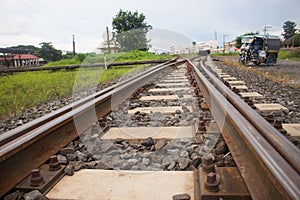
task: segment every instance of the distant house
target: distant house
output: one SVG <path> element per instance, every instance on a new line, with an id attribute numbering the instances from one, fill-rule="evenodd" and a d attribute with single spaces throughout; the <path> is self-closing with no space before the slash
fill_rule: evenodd
<path id="1" fill-rule="evenodd" d="M 40 64 L 41 58 L 37 57 L 37 56 L 30 54 L 6 54 L 8 55 L 1 56 L 0 59 L 0 65 L 3 66 L 12 66 L 16 67 L 27 66 L 40 66 Z"/>
<path id="2" fill-rule="evenodd" d="M 116 41 L 116 40 L 113 39 L 109 41 L 109 46 L 108 43 L 106 40 L 102 41 L 102 42 L 99 48 L 97 49 L 99 49 L 101 54 L 113 54 L 118 52 L 119 50 L 119 45 Z"/>
<path id="3" fill-rule="evenodd" d="M 281 46 L 284 48 L 289 48 L 293 47 L 294 42 L 293 39 L 295 38 L 292 37 L 290 37 L 288 38 L 283 41 L 282 40 Z"/>

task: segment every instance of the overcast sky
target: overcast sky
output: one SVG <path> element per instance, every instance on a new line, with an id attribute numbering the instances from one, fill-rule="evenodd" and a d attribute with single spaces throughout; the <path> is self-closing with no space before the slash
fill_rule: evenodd
<path id="1" fill-rule="evenodd" d="M 154 35 L 157 37 L 161 36 L 160 41 L 169 39 L 173 41 L 177 38 L 187 38 L 192 41 L 197 41 L 214 40 L 216 31 L 219 44 L 222 42 L 223 35 L 228 35 L 224 40 L 233 40 L 236 36 L 246 32 L 257 31 L 262 31 L 265 25 L 269 25 L 273 28 L 268 29 L 269 34 L 282 34 L 282 24 L 288 20 L 295 21 L 300 28 L 300 0 L 208 0 L 204 1 L 200 0 L 111 0 L 104 1 L 95 0 L 0 0 L 0 47 L 6 47 L 22 44 L 39 46 L 39 42 L 51 42 L 57 49 L 72 51 L 72 34 L 75 34 L 76 46 L 77 52 L 89 52 L 94 50 L 101 43 L 102 35 L 107 25 L 111 29 L 112 19 L 120 9 L 134 11 L 136 10 L 145 14 L 147 22 L 153 26 L 154 30 L 159 30 Z"/>

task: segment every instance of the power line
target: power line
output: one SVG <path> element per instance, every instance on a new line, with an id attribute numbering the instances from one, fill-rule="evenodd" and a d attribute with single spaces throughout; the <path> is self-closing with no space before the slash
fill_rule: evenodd
<path id="1" fill-rule="evenodd" d="M 54 18 L 50 15 L 45 14 L 45 12 L 41 12 L 41 11 L 29 5 L 21 0 L 18 0 L 19 4 L 20 3 L 27 8 L 36 13 L 38 13 L 38 14 L 47 18 L 55 24 L 59 25 L 60 26 L 65 29 L 66 29 L 70 31 L 81 32 L 82 34 L 82 31 L 77 30 L 72 27 L 69 26 L 62 23 L 58 20 Z"/>
<path id="2" fill-rule="evenodd" d="M 267 33 L 267 29 L 272 28 L 270 25 L 265 25 L 263 31 L 264 29 L 264 35 L 268 34 Z"/>

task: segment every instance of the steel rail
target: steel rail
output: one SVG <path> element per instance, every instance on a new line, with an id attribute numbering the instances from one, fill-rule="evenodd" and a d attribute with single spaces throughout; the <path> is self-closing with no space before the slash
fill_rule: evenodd
<path id="1" fill-rule="evenodd" d="M 36 119 L 21 126 L 6 132 L 0 135 L 0 146 L 1 146 L 11 141 L 32 130 L 66 113 L 77 107 L 98 97 L 114 89 L 135 79 L 137 77 L 133 77 L 99 91 L 92 95 L 86 97 L 73 103 L 63 107 L 55 111 Z M 152 70 L 156 69 L 163 65 L 166 65 L 175 61 L 165 61 L 167 62 L 152 67 L 146 70 L 139 75 L 142 75 L 146 73 L 147 73 Z"/>
<path id="2" fill-rule="evenodd" d="M 203 94 L 209 106 L 210 110 L 220 129 L 223 137 L 231 152 L 250 193 L 253 199 L 299 199 L 300 195 L 300 183 L 299 174 L 295 170 L 282 156 L 261 134 L 259 130 L 258 130 L 224 97 L 200 71 L 194 64 L 188 61 L 189 65 L 193 72 Z"/>
<path id="3" fill-rule="evenodd" d="M 249 106 L 237 95 L 232 91 L 207 69 L 202 63 L 202 67 L 203 71 L 207 74 L 214 84 L 223 95 L 241 112 L 243 116 L 245 116 L 248 120 L 263 136 L 290 164 L 300 175 L 300 149 L 292 143 L 283 135 L 275 128 L 269 123 L 259 114 Z"/>
<path id="4" fill-rule="evenodd" d="M 71 65 L 63 66 L 43 67 L 22 67 L 4 68 L 0 68 L 0 73 L 9 73 L 22 72 L 37 71 L 41 71 L 52 70 L 52 71 L 64 69 L 69 70 L 71 70 L 79 68 L 88 68 L 105 67 L 105 64 L 103 63 L 97 63 L 95 64 L 87 64 Z M 123 62 L 117 62 L 109 63 L 108 62 L 107 67 L 116 66 L 125 66 L 132 65 L 151 64 L 158 64 L 163 63 L 169 61 L 167 60 L 143 60 L 145 61 L 141 61 Z"/>
<path id="5" fill-rule="evenodd" d="M 98 118 L 102 117 L 111 111 L 116 106 L 129 96 L 138 88 L 146 83 L 156 76 L 165 69 L 171 66 L 181 64 L 187 61 L 179 61 L 181 62 L 169 63 L 164 65 L 160 65 L 153 69 L 149 70 L 145 73 L 137 76 L 124 84 L 120 84 L 112 90 L 109 91 L 93 99 L 88 101 L 61 115 L 58 115 L 51 120 L 41 124 L 28 132 L 24 132 L 21 136 L 9 141 L 0 147 L 0 197 L 1 197 L 29 174 L 30 174 L 31 170 L 38 167 L 49 159 L 49 157 L 53 155 L 81 134 L 85 130 L 91 126 L 95 121 L 95 116 Z"/>

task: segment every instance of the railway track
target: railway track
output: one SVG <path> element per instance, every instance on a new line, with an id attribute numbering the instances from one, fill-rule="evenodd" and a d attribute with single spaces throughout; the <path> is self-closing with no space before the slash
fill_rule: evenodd
<path id="1" fill-rule="evenodd" d="M 96 199 L 135 199 L 212 199 L 216 198 L 275 199 L 296 199 L 300 197 L 300 187 L 299 170 L 300 166 L 299 149 L 290 142 L 276 129 L 216 77 L 224 74 L 214 67 L 208 68 L 204 62 L 183 60 L 178 62 L 167 62 L 153 67 L 139 75 L 98 92 L 77 102 L 8 132 L 0 135 L 0 168 L 1 172 L 0 197 L 17 189 L 27 192 L 36 189 L 44 193 L 51 199 Z M 59 181 L 65 173 L 72 175 L 74 170 L 78 171 L 72 176 L 66 176 Z M 57 157 L 60 161 L 68 166 L 58 166 Z M 39 171 L 45 178 L 39 177 Z"/>
<path id="2" fill-rule="evenodd" d="M 42 71 L 46 71 L 50 70 L 52 71 L 65 70 L 70 71 L 68 70 L 73 70 L 81 68 L 97 68 L 101 67 L 101 68 L 105 67 L 109 68 L 113 66 L 124 66 L 133 65 L 152 64 L 158 64 L 166 62 L 168 60 L 147 60 L 143 61 L 123 62 L 116 62 L 108 63 L 107 66 L 106 65 L 105 63 L 89 64 L 70 65 L 64 66 L 41 67 L 9 67 L 3 68 L 5 67 L 0 68 L 0 75 L 4 75 L 13 73 L 22 72 Z"/>

